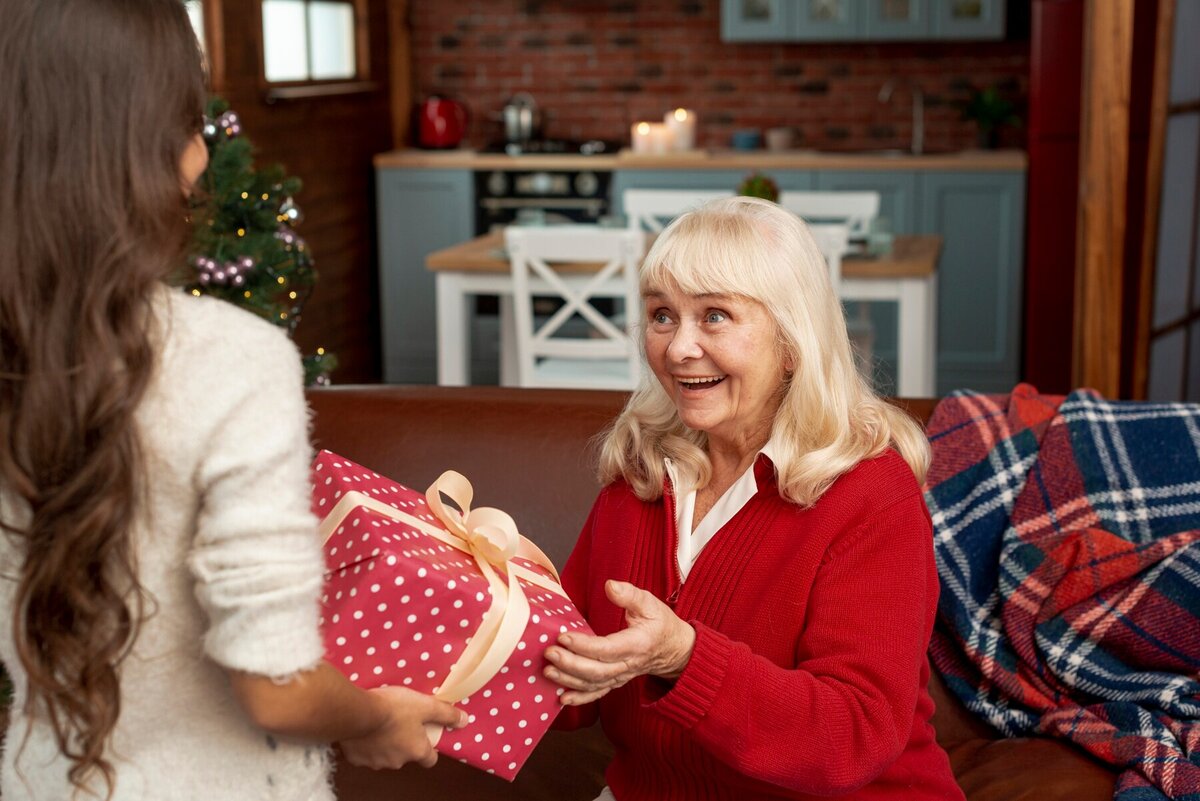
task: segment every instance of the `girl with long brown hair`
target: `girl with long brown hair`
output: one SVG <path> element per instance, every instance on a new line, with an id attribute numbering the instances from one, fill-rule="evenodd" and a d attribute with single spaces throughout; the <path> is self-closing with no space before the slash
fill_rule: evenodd
<path id="1" fill-rule="evenodd" d="M 435 760 L 422 724 L 463 725 L 462 713 L 437 700 L 401 689 L 359 691 L 322 660 L 317 611 L 323 563 L 307 501 L 307 417 L 296 350 L 279 330 L 230 305 L 169 290 L 162 281 L 180 260 L 188 236 L 185 195 L 208 161 L 199 131 L 205 86 L 200 53 L 180 0 L 0 0 L 0 611 L 0 658 L 13 679 L 14 694 L 0 777 L 3 799 L 330 799 L 326 742 L 337 740 L 350 761 L 380 767 Z"/>

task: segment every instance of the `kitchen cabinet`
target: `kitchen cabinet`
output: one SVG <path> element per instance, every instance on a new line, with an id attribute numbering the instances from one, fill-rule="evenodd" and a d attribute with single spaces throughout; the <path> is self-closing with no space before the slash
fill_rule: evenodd
<path id="1" fill-rule="evenodd" d="M 1002 39 L 1005 33 L 1005 0 L 723 0 L 721 10 L 722 37 L 724 41 L 910 41 L 971 39 L 975 40 Z"/>
<path id="2" fill-rule="evenodd" d="M 987 392 L 1009 392 L 1019 377 L 1019 369 L 1025 204 L 1025 173 L 998 172 L 929 172 L 919 175 L 920 221 L 926 230 L 939 232 L 944 238 L 938 273 L 938 395 L 957 388 L 969 388 Z"/>
<path id="3" fill-rule="evenodd" d="M 474 218 L 472 172 L 466 169 L 386 169 L 377 171 L 377 191 L 383 372 L 384 382 L 435 384 L 437 375 L 436 348 L 436 313 L 434 276 L 424 267 L 427 253 L 470 239 L 474 232 Z"/>

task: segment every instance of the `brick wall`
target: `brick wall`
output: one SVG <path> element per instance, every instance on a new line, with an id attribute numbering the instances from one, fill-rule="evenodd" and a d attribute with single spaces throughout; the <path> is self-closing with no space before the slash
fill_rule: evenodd
<path id="1" fill-rule="evenodd" d="M 710 147 L 727 147 L 734 129 L 791 126 L 797 130 L 797 146 L 835 150 L 907 147 L 911 133 L 911 91 L 902 82 L 888 103 L 878 102 L 879 89 L 891 78 L 917 82 L 926 97 L 925 147 L 930 150 L 958 149 L 976 144 L 974 124 L 961 119 L 955 104 L 971 85 L 1002 84 L 1023 97 L 1028 87 L 1029 40 L 999 42 L 860 44 L 734 44 L 721 42 L 718 0 L 414 0 L 409 5 L 416 99 L 437 93 L 463 100 L 473 112 L 468 143 L 475 145 L 503 138 L 498 112 L 515 91 L 530 91 L 544 115 L 543 135 L 553 138 L 628 140 L 630 124 L 642 120 L 660 121 L 667 110 L 684 105 L 699 112 L 698 144 Z M 1005 132 L 1002 143 L 1021 147 L 1025 134 L 1016 128 Z"/>

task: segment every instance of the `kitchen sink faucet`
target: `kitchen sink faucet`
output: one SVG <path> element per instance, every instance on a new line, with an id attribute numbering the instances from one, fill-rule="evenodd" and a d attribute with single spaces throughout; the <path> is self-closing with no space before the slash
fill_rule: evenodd
<path id="1" fill-rule="evenodd" d="M 918 85 L 911 81 L 905 81 L 911 91 L 912 97 L 912 113 L 911 154 L 920 155 L 923 151 L 924 127 L 924 98 L 923 93 Z M 890 100 L 897 83 L 897 79 L 889 79 L 881 88 L 878 95 L 878 101 L 885 104 Z"/>

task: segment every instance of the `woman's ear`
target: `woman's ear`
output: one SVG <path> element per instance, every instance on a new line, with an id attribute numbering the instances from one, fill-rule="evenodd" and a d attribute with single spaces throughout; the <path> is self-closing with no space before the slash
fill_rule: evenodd
<path id="1" fill-rule="evenodd" d="M 189 141 L 181 157 L 180 164 L 180 179 L 184 195 L 190 194 L 195 183 L 207 167 L 209 158 L 207 146 L 201 134 L 196 133 Z"/>

